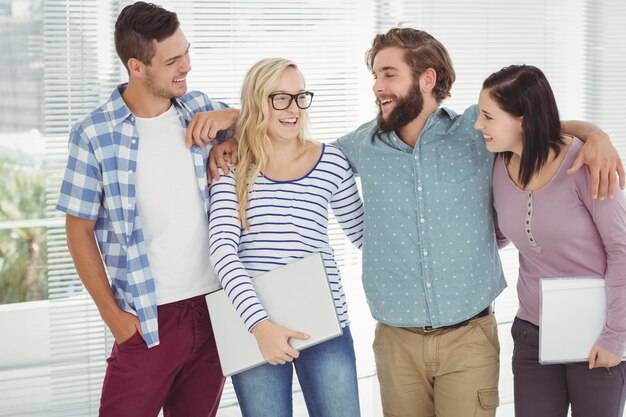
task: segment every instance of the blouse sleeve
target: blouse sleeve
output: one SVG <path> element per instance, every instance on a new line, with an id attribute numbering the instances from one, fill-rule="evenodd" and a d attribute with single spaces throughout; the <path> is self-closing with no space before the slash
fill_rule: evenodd
<path id="1" fill-rule="evenodd" d="M 341 162 L 338 167 L 341 171 L 342 180 L 338 187 L 337 191 L 333 194 L 330 205 L 337 220 L 340 226 L 348 238 L 357 248 L 361 249 L 363 241 L 364 215 L 364 207 L 356 183 L 353 172 L 347 160 L 344 155 L 340 153 Z"/>
<path id="2" fill-rule="evenodd" d="M 613 199 L 597 200 L 591 199 L 591 192 L 589 188 L 590 176 L 588 169 L 583 166 L 584 173 L 577 178 L 577 185 L 579 197 L 591 215 L 603 242 L 607 258 L 607 265 L 605 275 L 605 284 L 607 292 L 607 303 L 608 309 L 607 322 L 596 343 L 600 346 L 614 353 L 623 354 L 626 349 L 626 199 L 622 190 L 618 188 Z"/>
<path id="3" fill-rule="evenodd" d="M 497 245 L 498 249 L 501 249 L 507 246 L 510 242 L 510 240 L 504 235 L 499 227 L 497 211 L 494 206 L 493 210 L 492 208 L 493 214 L 493 220 L 496 238 Z"/>
<path id="4" fill-rule="evenodd" d="M 213 266 L 229 299 L 236 309 L 249 331 L 258 323 L 269 318 L 267 314 L 259 300 L 255 291 L 249 274 L 239 258 L 238 253 L 241 231 L 241 224 L 238 213 L 238 206 L 234 179 L 232 173 L 228 175 L 222 175 L 219 181 L 213 183 L 210 188 L 209 225 L 210 247 L 210 259 Z"/>

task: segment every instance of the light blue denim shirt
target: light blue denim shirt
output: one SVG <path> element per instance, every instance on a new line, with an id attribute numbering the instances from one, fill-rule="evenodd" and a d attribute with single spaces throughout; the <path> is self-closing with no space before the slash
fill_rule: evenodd
<path id="1" fill-rule="evenodd" d="M 404 143 L 395 133 L 383 134 L 378 132 L 376 120 L 371 121 L 339 139 L 336 143 L 348 158 L 355 172 L 360 175 L 365 205 L 365 231 L 363 249 L 363 284 L 373 317 L 379 322 L 400 327 L 427 326 L 440 327 L 464 321 L 487 307 L 506 286 L 497 248 L 492 215 L 492 197 L 491 190 L 493 154 L 487 151 L 482 134 L 472 128 L 478 114 L 477 106 L 471 106 L 461 116 L 445 108 L 438 109 L 428 120 L 414 148 Z"/>

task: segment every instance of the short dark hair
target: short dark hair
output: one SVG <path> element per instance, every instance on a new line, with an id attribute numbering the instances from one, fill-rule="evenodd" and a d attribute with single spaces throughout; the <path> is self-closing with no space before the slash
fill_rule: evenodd
<path id="1" fill-rule="evenodd" d="M 558 108 L 553 92 L 547 79 L 544 74 L 539 68 L 529 65 L 511 65 L 492 74 L 483 82 L 483 88 L 498 105 L 501 109 L 515 117 L 522 117 L 523 151 L 521 157 L 518 180 L 524 188 L 529 183 L 533 176 L 547 161 L 551 147 L 558 155 L 564 142 L 560 132 L 560 120 Z M 504 152 L 500 154 L 508 164 L 512 156 L 512 152 Z"/>
<path id="2" fill-rule="evenodd" d="M 369 70 L 373 72 L 374 58 L 382 49 L 390 47 L 398 47 L 404 50 L 404 57 L 406 64 L 410 66 L 416 79 L 428 68 L 433 68 L 437 74 L 437 79 L 433 94 L 439 103 L 450 96 L 450 91 L 455 79 L 455 73 L 450 56 L 442 43 L 426 32 L 410 28 L 392 28 L 387 33 L 376 35 L 372 43 L 372 47 L 366 52 L 366 62 Z"/>
<path id="3" fill-rule="evenodd" d="M 130 58 L 134 58 L 149 66 L 155 54 L 155 48 L 154 41 L 159 42 L 173 35 L 180 25 L 176 14 L 154 4 L 139 1 L 131 5 L 125 7 L 118 16 L 115 26 L 115 45 L 117 53 L 123 64 L 128 69 L 127 63 Z"/>

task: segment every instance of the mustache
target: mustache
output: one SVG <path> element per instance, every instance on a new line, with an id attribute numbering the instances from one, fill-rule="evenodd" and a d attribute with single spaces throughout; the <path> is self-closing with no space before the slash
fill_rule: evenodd
<path id="1" fill-rule="evenodd" d="M 398 98 L 394 95 L 392 96 L 380 96 L 375 98 L 374 101 L 375 104 L 380 107 L 383 101 L 389 100 L 396 101 L 397 99 Z"/>

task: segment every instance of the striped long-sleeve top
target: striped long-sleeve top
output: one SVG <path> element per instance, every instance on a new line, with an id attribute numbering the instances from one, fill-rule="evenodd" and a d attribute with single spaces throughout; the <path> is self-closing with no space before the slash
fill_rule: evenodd
<path id="1" fill-rule="evenodd" d="M 349 324 L 345 296 L 333 251 L 329 243 L 328 230 L 329 205 L 341 227 L 353 244 L 361 248 L 363 236 L 363 206 L 350 165 L 341 151 L 334 146 L 323 145 L 321 156 L 315 166 L 302 178 L 289 181 L 275 181 L 260 175 L 250 189 L 247 213 L 250 226 L 246 231 L 241 228 L 233 173 L 221 176 L 210 188 L 209 230 L 210 238 L 211 260 L 224 289 L 249 330 L 268 317 L 255 292 L 253 284 L 255 276 L 316 252 L 322 253 L 339 320 L 343 328 Z"/>

